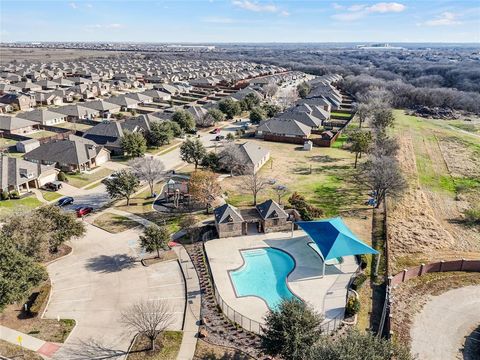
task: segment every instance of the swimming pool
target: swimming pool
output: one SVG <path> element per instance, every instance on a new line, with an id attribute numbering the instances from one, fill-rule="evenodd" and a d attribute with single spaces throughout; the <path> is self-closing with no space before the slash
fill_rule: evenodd
<path id="1" fill-rule="evenodd" d="M 244 260 L 244 265 L 238 269 L 229 272 L 233 284 L 238 297 L 247 296 L 256 296 L 262 298 L 270 309 L 275 309 L 283 299 L 297 298 L 290 290 L 287 285 L 287 277 L 296 265 L 293 259 L 288 253 L 272 248 L 258 248 L 260 249 L 242 250 L 241 254 Z"/>

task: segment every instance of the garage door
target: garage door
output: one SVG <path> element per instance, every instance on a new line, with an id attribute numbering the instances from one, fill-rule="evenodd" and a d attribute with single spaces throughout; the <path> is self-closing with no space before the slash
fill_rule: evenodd
<path id="1" fill-rule="evenodd" d="M 38 179 L 38 182 L 40 187 L 44 185 L 49 182 L 52 182 L 57 180 L 57 172 L 55 171 L 50 173 L 46 173 L 42 174 Z"/>
<path id="2" fill-rule="evenodd" d="M 106 151 L 102 150 L 97 156 L 95 159 L 95 162 L 97 166 L 101 165 L 108 161 L 109 161 L 109 153 Z"/>

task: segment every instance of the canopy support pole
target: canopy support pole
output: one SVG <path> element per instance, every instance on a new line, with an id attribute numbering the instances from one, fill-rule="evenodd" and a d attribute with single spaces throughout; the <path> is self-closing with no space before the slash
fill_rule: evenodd
<path id="1" fill-rule="evenodd" d="M 381 253 L 379 252 L 377 256 L 377 260 L 375 268 L 374 276 L 376 277 L 378 274 L 379 265 L 380 263 Z"/>

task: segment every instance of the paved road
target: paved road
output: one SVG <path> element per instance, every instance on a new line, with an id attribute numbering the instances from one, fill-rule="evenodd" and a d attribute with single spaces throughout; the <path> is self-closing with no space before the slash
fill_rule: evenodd
<path id="1" fill-rule="evenodd" d="M 451 290 L 438 296 L 432 297 L 419 314 L 415 317 L 411 332 L 412 343 L 411 348 L 413 355 L 417 355 L 418 359 L 425 360 L 452 359 L 464 359 L 461 350 L 465 341 L 465 337 L 470 335 L 480 324 L 480 286 L 468 286 L 462 288 Z"/>
<path id="2" fill-rule="evenodd" d="M 91 359 L 96 358 L 123 359 L 134 333 L 126 330 L 119 320 L 122 310 L 139 300 L 163 299 L 168 303 L 176 319 L 172 329 L 181 329 L 185 299 L 183 279 L 178 264 L 174 261 L 155 264 L 145 268 L 139 262 L 132 262 L 136 257 L 135 250 L 129 246 L 136 246 L 141 229 L 128 230 L 119 234 L 111 234 L 88 224 L 86 237 L 74 241 L 72 254 L 48 266 L 48 270 L 53 284 L 51 298 L 45 316 L 49 318 L 71 318 L 77 320 L 77 325 L 65 344 L 55 355 L 55 359 Z"/>

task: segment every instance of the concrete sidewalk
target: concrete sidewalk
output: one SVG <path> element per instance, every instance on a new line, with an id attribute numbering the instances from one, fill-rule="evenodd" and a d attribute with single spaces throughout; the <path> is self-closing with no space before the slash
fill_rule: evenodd
<path id="1" fill-rule="evenodd" d="M 183 331 L 183 337 L 177 360 L 189 360 L 193 359 L 196 348 L 200 319 L 201 297 L 199 281 L 195 268 L 183 246 L 179 244 L 173 248 L 179 258 L 182 269 L 185 276 L 187 291 L 187 303 L 185 315 L 185 321 Z"/>
<path id="2" fill-rule="evenodd" d="M 0 339 L 16 345 L 20 345 L 18 340 L 20 335 L 21 339 L 21 346 L 29 350 L 34 351 L 43 356 L 49 358 L 51 358 L 60 347 L 58 344 L 44 341 L 26 334 L 20 332 L 0 325 Z"/>

